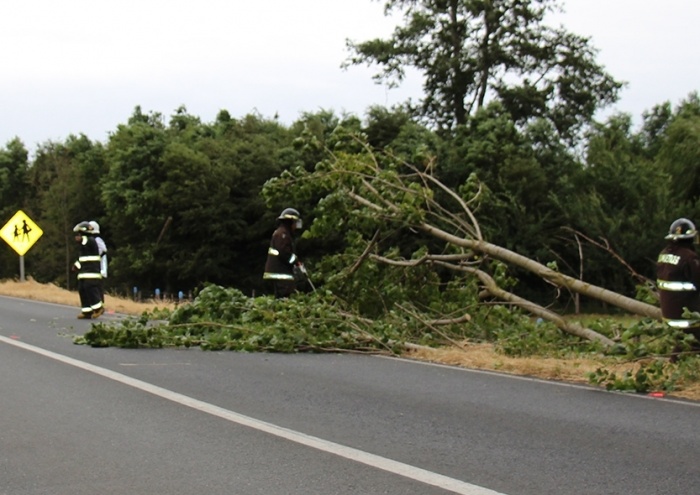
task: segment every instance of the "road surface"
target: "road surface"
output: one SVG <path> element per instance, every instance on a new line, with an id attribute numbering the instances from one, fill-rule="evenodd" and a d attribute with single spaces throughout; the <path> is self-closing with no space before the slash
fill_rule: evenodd
<path id="1" fill-rule="evenodd" d="M 97 349 L 73 344 L 70 335 L 84 333 L 92 322 L 76 320 L 78 308 L 0 297 L 0 495 L 209 494 L 311 495 L 346 494 L 595 495 L 695 494 L 700 491 L 700 403 L 604 392 L 595 389 L 390 358 L 333 354 L 253 354 L 191 350 L 149 350 Z M 101 322 L 124 317 L 107 314 Z"/>

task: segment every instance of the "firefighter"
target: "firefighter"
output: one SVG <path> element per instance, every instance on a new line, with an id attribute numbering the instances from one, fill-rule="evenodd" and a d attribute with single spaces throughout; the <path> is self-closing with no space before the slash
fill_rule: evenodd
<path id="1" fill-rule="evenodd" d="M 665 238 L 669 241 L 665 248 L 660 252 L 657 262 L 657 287 L 659 291 L 661 311 L 664 321 L 669 327 L 681 330 L 687 334 L 692 334 L 697 341 L 693 346 L 693 351 L 700 351 L 700 319 L 683 317 L 684 309 L 694 312 L 700 312 L 700 256 L 696 253 L 694 245 L 697 240 L 698 233 L 693 222 L 685 218 L 679 218 L 672 223 Z M 673 350 L 671 361 L 676 362 L 683 346 L 677 345 Z"/>
<path id="2" fill-rule="evenodd" d="M 294 234 L 301 229 L 303 224 L 299 212 L 293 208 L 285 208 L 277 219 L 277 226 L 272 235 L 267 257 L 263 279 L 272 281 L 275 298 L 281 298 L 288 297 L 296 290 L 295 267 L 302 267 L 295 253 Z"/>
<path id="3" fill-rule="evenodd" d="M 79 244 L 79 257 L 73 266 L 73 271 L 77 271 L 78 289 L 81 305 L 81 312 L 77 319 L 84 319 L 97 318 L 104 313 L 104 305 L 102 301 L 102 276 L 100 272 L 100 262 L 101 258 L 98 245 L 94 237 L 91 233 L 92 229 L 88 221 L 84 221 L 74 226 L 75 239 Z"/>
<path id="4" fill-rule="evenodd" d="M 90 234 L 93 235 L 99 249 L 100 257 L 100 271 L 103 281 L 100 285 L 101 291 L 101 299 L 104 305 L 104 279 L 106 279 L 108 275 L 108 266 L 107 249 L 106 244 L 100 236 L 100 225 L 95 221 L 89 221 L 90 230 Z"/>

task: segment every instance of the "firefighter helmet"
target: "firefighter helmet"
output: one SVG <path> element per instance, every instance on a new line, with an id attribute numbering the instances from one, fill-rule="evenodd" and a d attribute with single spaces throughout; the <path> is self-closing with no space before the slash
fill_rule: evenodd
<path id="1" fill-rule="evenodd" d="M 693 222 L 685 218 L 679 218 L 672 223 L 669 229 L 669 234 L 664 238 L 670 240 L 693 239 L 697 236 L 697 231 Z"/>
<path id="2" fill-rule="evenodd" d="M 281 213 L 278 218 L 278 220 L 292 220 L 295 224 L 297 229 L 301 229 L 303 224 L 301 217 L 299 213 L 296 209 L 292 208 L 285 208 Z"/>
<path id="3" fill-rule="evenodd" d="M 76 233 L 82 233 L 86 234 L 91 232 L 91 228 L 89 222 L 85 221 L 78 223 L 72 230 Z"/>
<path id="4" fill-rule="evenodd" d="M 90 221 L 89 224 L 92 233 L 98 235 L 100 234 L 100 229 L 99 224 L 95 221 Z"/>

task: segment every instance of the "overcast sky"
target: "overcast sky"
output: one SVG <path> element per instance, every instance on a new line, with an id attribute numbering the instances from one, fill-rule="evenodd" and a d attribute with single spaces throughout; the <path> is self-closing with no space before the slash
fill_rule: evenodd
<path id="1" fill-rule="evenodd" d="M 363 115 L 370 105 L 390 105 L 421 96 L 419 80 L 409 80 L 402 88 L 389 90 L 372 82 L 373 69 L 363 67 L 339 68 L 348 55 L 344 40 L 362 41 L 377 37 L 388 37 L 399 20 L 384 17 L 382 3 L 373 0 L 102 0 L 5 0 L 0 10 L 0 148 L 16 136 L 31 150 L 48 140 L 63 141 L 68 135 L 84 133 L 91 139 L 106 142 L 110 133 L 127 121 L 137 104 L 146 112 L 159 112 L 168 117 L 181 105 L 204 122 L 212 122 L 222 108 L 238 118 L 252 112 L 290 124 L 303 113 L 324 109 Z M 617 79 L 629 82 L 614 110 L 631 113 L 637 122 L 644 111 L 666 100 L 675 104 L 700 87 L 700 0 L 562 0 L 567 12 L 553 21 L 578 34 L 591 37 L 593 46 L 599 49 L 598 61 Z"/>

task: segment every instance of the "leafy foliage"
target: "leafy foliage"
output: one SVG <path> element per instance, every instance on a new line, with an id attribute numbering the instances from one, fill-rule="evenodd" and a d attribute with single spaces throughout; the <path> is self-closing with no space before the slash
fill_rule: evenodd
<path id="1" fill-rule="evenodd" d="M 263 351 L 268 352 L 297 352 L 301 351 L 324 352 L 352 351 L 401 353 L 406 343 L 434 346 L 467 339 L 489 341 L 524 331 L 526 319 L 501 307 L 473 307 L 475 313 L 466 320 L 455 319 L 452 324 L 435 324 L 435 316 L 451 308 L 455 314 L 463 314 L 464 307 L 456 305 L 456 300 L 432 308 L 421 307 L 405 302 L 395 305 L 374 319 L 363 316 L 347 307 L 346 303 L 328 291 L 318 291 L 278 300 L 267 296 L 251 298 L 237 290 L 210 284 L 200 292 L 193 302 L 182 305 L 170 313 L 144 313 L 139 317 L 116 323 L 93 323 L 92 328 L 82 336 L 75 338 L 75 342 L 96 347 L 111 346 L 135 348 L 140 347 L 198 347 L 211 350 Z M 536 346 L 523 346 L 521 341 L 517 354 L 526 355 L 535 351 Z M 504 344 L 504 352 L 511 355 L 516 354 L 515 349 Z M 446 289 L 457 296 L 456 287 Z M 543 339 L 533 334 L 532 342 Z"/>
<path id="2" fill-rule="evenodd" d="M 615 350 L 617 363 L 636 363 L 636 366 L 626 366 L 623 372 L 612 371 L 606 367 L 601 367 L 588 375 L 589 381 L 597 385 L 603 385 L 609 390 L 630 391 L 642 393 L 653 391 L 672 392 L 681 388 L 684 384 L 696 382 L 700 377 L 700 355 L 692 352 L 694 337 L 679 331 L 671 331 L 656 321 L 644 319 L 626 329 L 620 334 L 620 344 Z M 665 358 L 680 351 L 677 362 L 672 362 Z"/>
<path id="3" fill-rule="evenodd" d="M 138 107 L 128 125 L 122 126 L 111 138 L 107 150 L 111 167 L 103 183 L 102 193 L 108 213 L 106 223 L 111 227 L 117 248 L 113 256 L 113 271 L 119 282 L 153 288 L 160 287 L 170 293 L 199 286 L 207 282 L 218 283 L 235 278 L 253 286 L 249 266 L 264 264 L 264 244 L 268 226 L 273 224 L 271 214 L 261 215 L 265 208 L 258 193 L 265 181 L 284 169 L 278 158 L 291 143 L 288 133 L 280 125 L 251 116 L 239 122 L 222 115 L 214 126 L 203 125 L 183 108 L 178 109 L 167 127 L 159 114 L 144 116 Z"/>
<path id="4" fill-rule="evenodd" d="M 391 325 L 369 323 L 338 310 L 339 301 L 329 293 L 316 293 L 280 300 L 269 297 L 248 298 L 236 289 L 226 289 L 220 286 L 210 285 L 203 289 L 193 303 L 181 306 L 169 316 L 167 323 L 150 321 L 150 315 L 111 326 L 103 323 L 93 324 L 92 329 L 76 339 L 76 343 L 98 346 L 140 347 L 197 346 L 205 350 L 223 350 L 281 352 L 308 351 L 343 351 L 353 350 L 394 352 L 392 346 L 401 332 Z"/>
<path id="5" fill-rule="evenodd" d="M 43 237 L 33 250 L 32 254 L 37 256 L 37 262 L 32 265 L 32 275 L 39 280 L 50 280 L 70 288 L 72 281 L 69 265 L 77 254 L 72 229 L 79 221 L 90 220 L 101 220 L 104 215 L 104 209 L 101 202 L 94 200 L 100 196 L 100 182 L 105 174 L 107 166 L 103 146 L 82 136 L 71 136 L 63 143 L 46 143 L 37 150 L 36 156 L 28 175 L 33 198 L 41 211 L 40 225 L 44 231 Z M 109 233 L 104 236 L 109 240 Z"/>
<path id="6" fill-rule="evenodd" d="M 507 356 L 516 357 L 529 357 L 533 356 L 546 357 L 569 357 L 573 355 L 583 356 L 587 354 L 593 355 L 603 352 L 603 348 L 598 343 L 583 341 L 581 339 L 565 333 L 554 325 L 539 318 L 535 319 L 524 315 L 507 307 L 497 306 L 491 311 L 498 311 L 502 319 L 506 321 L 510 320 L 510 324 L 499 326 L 494 332 L 492 338 L 498 351 Z"/>

